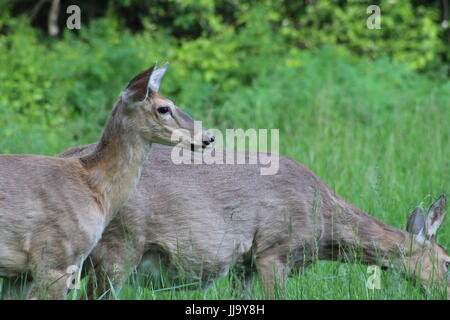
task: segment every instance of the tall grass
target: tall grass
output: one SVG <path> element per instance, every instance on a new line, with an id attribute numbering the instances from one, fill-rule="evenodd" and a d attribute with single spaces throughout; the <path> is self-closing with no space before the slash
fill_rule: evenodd
<path id="1" fill-rule="evenodd" d="M 176 103 L 188 110 L 196 119 L 205 119 L 204 126 L 221 128 L 275 128 L 280 130 L 280 153 L 303 163 L 339 194 L 358 207 L 390 225 L 403 229 L 409 214 L 414 207 L 420 205 L 427 208 L 439 193 L 449 194 L 450 170 L 450 81 L 432 80 L 408 70 L 405 66 L 392 63 L 386 59 L 372 61 L 355 58 L 336 48 L 324 48 L 300 54 L 300 67 L 289 67 L 282 63 L 267 74 L 256 76 L 247 85 L 227 94 L 221 103 L 213 104 L 198 97 L 209 93 L 202 91 L 202 80 L 198 80 L 198 91 L 191 92 L 198 98 L 188 99 L 186 95 L 172 96 Z M 395 271 L 383 271 L 381 290 L 366 289 L 366 266 L 356 264 L 352 265 L 321 261 L 299 274 L 289 277 L 286 299 L 432 299 L 443 298 L 438 294 L 428 295 L 404 279 Z M 227 278 L 223 278 L 204 289 L 169 286 L 155 290 L 143 287 L 139 282 L 130 282 L 116 297 L 122 299 L 220 299 L 236 297 Z M 0 140 L 0 152 L 31 152 L 52 154 L 63 151 L 73 143 L 62 134 L 47 143 L 47 136 L 39 132 L 39 124 L 28 125 L 11 123 L 7 128 L 0 128 L 0 135 L 5 137 L 5 130 L 13 130 L 6 140 Z M 96 110 L 90 110 L 66 126 L 67 133 L 72 135 L 79 131 L 84 133 L 79 140 L 79 144 L 90 142 L 101 134 L 101 126 L 89 124 L 90 114 Z M 438 242 L 446 248 L 450 248 L 450 224 L 447 218 L 438 234 Z M 253 284 L 256 299 L 262 297 L 261 285 L 256 279 Z M 163 93 L 170 82 L 164 82 L 162 89 Z"/>

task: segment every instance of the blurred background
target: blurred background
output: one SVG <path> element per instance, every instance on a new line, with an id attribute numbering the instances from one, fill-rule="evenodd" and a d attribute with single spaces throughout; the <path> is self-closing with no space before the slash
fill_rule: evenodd
<path id="1" fill-rule="evenodd" d="M 115 100 L 131 78 L 155 62 L 170 62 L 171 66 L 160 91 L 209 128 L 280 128 L 280 153 L 305 164 L 337 192 L 362 209 L 390 224 L 403 228 L 409 211 L 417 205 L 427 206 L 436 195 L 449 192 L 450 170 L 449 134 L 450 122 L 450 55 L 449 0 L 414 1 L 386 0 L 375 1 L 347 0 L 331 1 L 289 0 L 110 0 L 104 1 L 0 0 L 0 153 L 33 153 L 53 155 L 73 146 L 94 142 L 98 139 Z M 328 290 L 312 293 L 310 297 L 368 297 L 363 286 L 349 295 L 346 285 L 339 284 Z M 80 30 L 69 30 L 66 26 L 68 5 L 79 5 L 81 17 Z M 381 12 L 381 29 L 368 29 L 368 5 L 379 5 Z M 444 246 L 450 243 L 450 229 L 446 223 L 440 241 Z M 421 295 L 405 286 L 400 297 L 417 298 Z M 318 267 L 317 272 L 326 275 L 337 270 Z M 394 293 L 376 291 L 385 298 L 396 297 Z"/>

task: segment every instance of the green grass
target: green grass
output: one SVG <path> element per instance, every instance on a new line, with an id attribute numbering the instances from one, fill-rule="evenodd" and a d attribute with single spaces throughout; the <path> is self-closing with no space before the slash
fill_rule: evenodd
<path id="1" fill-rule="evenodd" d="M 358 207 L 385 222 L 403 230 L 410 211 L 418 205 L 428 208 L 432 200 L 442 193 L 449 194 L 450 171 L 450 81 L 433 80 L 383 59 L 372 61 L 355 58 L 338 49 L 326 48 L 300 54 L 300 67 L 291 68 L 282 63 L 269 74 L 257 75 L 248 85 L 240 87 L 226 95 L 221 103 L 213 105 L 206 101 L 195 104 L 181 95 L 171 97 L 197 119 L 204 119 L 206 127 L 231 128 L 280 128 L 280 153 L 303 163 L 339 194 Z M 367 267 L 359 264 L 351 265 L 322 261 L 313 265 L 302 274 L 289 277 L 286 299 L 438 299 L 443 297 L 437 293 L 427 295 L 393 271 L 383 271 L 381 290 L 366 290 Z M 89 143 L 101 134 L 100 126 L 89 124 L 90 116 L 86 113 L 52 133 L 48 142 L 46 132 L 40 129 L 39 123 L 10 123 L 0 129 L 0 136 L 9 138 L 0 140 L 0 152 L 55 154 L 75 144 L 71 137 L 78 131 L 83 132 L 77 144 Z M 137 284 L 127 284 L 117 297 L 121 299 L 222 299 L 233 298 L 233 290 L 225 277 L 204 290 L 183 288 L 152 291 Z M 445 248 L 450 249 L 450 225 L 448 216 L 438 234 L 438 242 Z M 260 283 L 254 280 L 255 298 L 262 298 Z M 197 95 L 206 94 L 199 82 Z M 118 92 L 104 92 L 111 96 L 117 96 Z M 92 117 L 97 120 L 104 119 L 104 115 Z M 171 85 L 167 80 L 161 90 Z"/>

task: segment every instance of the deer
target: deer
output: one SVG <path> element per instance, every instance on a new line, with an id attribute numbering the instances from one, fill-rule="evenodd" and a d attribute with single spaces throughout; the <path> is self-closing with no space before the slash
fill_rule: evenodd
<path id="1" fill-rule="evenodd" d="M 121 93 L 113 108 L 98 144 L 87 153 L 69 158 L 26 155 L 0 154 L 0 275 L 3 279 L 3 297 L 35 299 L 64 299 L 68 291 L 70 276 L 68 269 L 81 265 L 101 238 L 103 232 L 135 188 L 140 178 L 142 166 L 153 143 L 174 145 L 196 151 L 201 151 L 213 142 L 213 137 L 206 131 L 194 132 L 194 121 L 170 100 L 159 93 L 161 81 L 168 67 L 167 63 L 161 67 L 153 66 L 135 76 Z"/>
<path id="2" fill-rule="evenodd" d="M 409 218 L 406 231 L 388 225 L 357 208 L 338 195 L 306 167 L 294 160 L 280 156 L 278 173 L 274 175 L 260 175 L 260 164 L 249 164 L 250 151 L 242 151 L 245 164 L 174 164 L 171 158 L 171 147 L 155 144 L 143 168 L 142 177 L 134 194 L 122 207 L 91 254 L 85 266 L 88 277 L 88 298 L 112 298 L 118 292 L 126 279 L 136 271 L 152 276 L 155 281 L 163 277 L 175 282 L 207 284 L 234 269 L 238 275 L 237 288 L 245 291 L 254 274 L 259 274 L 266 297 L 283 296 L 286 280 L 291 270 L 301 270 L 317 260 L 330 260 L 350 263 L 356 261 L 385 268 L 395 267 L 414 281 L 419 280 L 425 290 L 435 283 L 445 283 L 450 298 L 450 283 L 445 279 L 450 267 L 450 258 L 443 248 L 436 243 L 434 238 L 445 214 L 446 196 L 442 195 L 432 204 L 425 219 L 422 209 L 416 208 Z M 97 146 L 93 144 L 70 149 L 58 156 L 71 157 L 90 152 Z"/>

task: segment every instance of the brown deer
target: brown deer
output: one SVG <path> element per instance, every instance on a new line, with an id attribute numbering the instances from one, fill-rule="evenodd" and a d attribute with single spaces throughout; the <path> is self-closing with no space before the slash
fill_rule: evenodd
<path id="1" fill-rule="evenodd" d="M 184 281 L 197 281 L 205 283 L 213 279 L 225 275 L 233 266 L 237 270 L 242 270 L 245 277 L 252 275 L 252 269 L 259 271 L 268 297 L 273 297 L 277 290 L 282 293 L 286 278 L 292 268 L 301 268 L 318 259 L 337 260 L 355 258 L 367 264 L 379 264 L 383 267 L 395 266 L 409 276 L 419 278 L 426 287 L 432 282 L 446 281 L 450 258 L 432 239 L 444 217 L 445 197 L 441 195 L 431 206 L 426 221 L 418 208 L 407 223 L 409 233 L 385 224 L 355 207 L 336 194 L 304 166 L 286 157 L 280 157 L 278 175 L 260 175 L 260 164 L 191 165 L 187 164 L 175 165 L 171 160 L 171 148 L 155 144 L 143 169 L 142 177 L 136 191 L 123 207 L 104 233 L 85 266 L 93 266 L 98 284 L 96 293 L 99 298 L 112 286 L 117 291 L 132 270 L 137 267 L 158 277 L 161 271 L 176 279 L 181 275 Z M 72 149 L 62 154 L 61 157 L 71 157 L 90 152 L 95 149 L 95 144 Z M 247 161 L 250 153 L 245 152 Z M 89 284 L 95 287 L 95 281 Z"/>
<path id="2" fill-rule="evenodd" d="M 158 93 L 161 80 L 167 68 L 167 64 L 160 68 L 154 66 L 134 77 L 120 96 L 114 107 L 99 143 L 88 152 L 76 157 L 66 158 L 35 155 L 0 155 L 0 277 L 3 277 L 3 292 L 15 299 L 19 283 L 26 277 L 26 297 L 34 299 L 39 298 L 60 299 L 66 296 L 69 278 L 68 269 L 81 263 L 90 253 L 100 239 L 104 229 L 114 217 L 139 180 L 141 168 L 153 142 L 172 145 L 176 144 L 199 151 L 213 140 L 207 131 L 194 136 L 194 121 L 169 100 Z"/>

